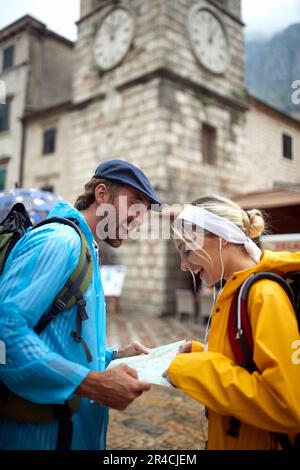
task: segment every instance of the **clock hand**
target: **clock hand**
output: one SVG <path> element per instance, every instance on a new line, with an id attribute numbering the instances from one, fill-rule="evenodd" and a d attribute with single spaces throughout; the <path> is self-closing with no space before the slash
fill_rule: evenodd
<path id="1" fill-rule="evenodd" d="M 208 37 L 209 35 L 208 39 L 209 44 L 210 43 L 212 42 L 212 38 L 213 22 L 212 17 L 210 17 L 209 20 L 209 26 L 208 30 L 209 28 Z"/>
<path id="2" fill-rule="evenodd" d="M 120 28 L 121 27 L 122 27 L 124 23 L 121 17 L 118 22 L 115 25 L 114 29 L 114 33 L 116 33 Z"/>
<path id="3" fill-rule="evenodd" d="M 215 36 L 215 34 L 218 30 L 219 26 L 218 24 L 215 29 L 211 31 L 211 33 L 208 41 L 210 45 L 211 44 L 212 44 L 214 40 Z"/>
<path id="4" fill-rule="evenodd" d="M 108 24 L 107 27 L 107 32 L 109 36 L 112 36 L 114 33 L 114 29 L 111 24 Z"/>
<path id="5" fill-rule="evenodd" d="M 109 35 L 112 42 L 115 38 L 116 34 L 118 30 L 118 23 L 112 22 L 111 22 L 109 30 Z"/>

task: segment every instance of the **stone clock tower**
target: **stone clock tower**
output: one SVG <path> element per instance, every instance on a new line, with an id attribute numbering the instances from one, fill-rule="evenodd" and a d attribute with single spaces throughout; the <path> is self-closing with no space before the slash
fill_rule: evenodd
<path id="1" fill-rule="evenodd" d="M 147 174 L 163 200 L 168 203 L 187 202 L 207 192 L 230 193 L 239 192 L 245 180 L 244 115 L 247 108 L 244 99 L 244 50 L 240 0 L 81 0 L 81 17 L 78 23 L 78 39 L 75 52 L 73 84 L 72 147 L 70 180 L 74 198 L 82 189 L 83 184 L 89 179 L 93 170 L 100 161 L 115 158 L 126 159 L 137 165 Z M 169 241 L 125 241 L 123 248 L 105 253 L 116 263 L 126 264 L 128 271 L 121 308 L 143 312 L 161 313 L 174 308 L 174 289 L 188 280 L 180 274 L 178 257 Z"/>

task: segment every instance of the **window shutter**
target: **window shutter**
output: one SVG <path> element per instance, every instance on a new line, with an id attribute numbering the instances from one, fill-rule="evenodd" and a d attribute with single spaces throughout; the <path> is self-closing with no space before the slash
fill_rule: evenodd
<path id="1" fill-rule="evenodd" d="M 14 51 L 15 47 L 16 46 L 12 45 L 3 50 L 3 65 L 2 69 L 5 70 L 6 70 L 12 67 L 14 62 Z"/>
<path id="2" fill-rule="evenodd" d="M 50 154 L 55 152 L 56 130 L 55 128 L 50 128 L 52 129 L 47 129 L 44 131 L 43 140 L 43 154 L 45 155 Z"/>

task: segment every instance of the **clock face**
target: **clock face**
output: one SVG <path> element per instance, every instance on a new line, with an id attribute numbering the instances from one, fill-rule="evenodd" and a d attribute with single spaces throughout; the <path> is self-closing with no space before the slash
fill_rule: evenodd
<path id="1" fill-rule="evenodd" d="M 225 72 L 229 65 L 230 59 L 230 54 L 227 36 L 223 25 L 214 12 L 204 7 L 195 5 L 190 11 L 188 22 L 188 27 L 191 44 L 194 53 L 196 57 L 205 68 L 211 72 L 218 74 L 221 74 Z"/>
<path id="2" fill-rule="evenodd" d="M 102 70 L 108 70 L 113 68 L 121 62 L 130 47 L 133 38 L 134 28 L 134 21 L 132 12 L 127 7 L 116 7 L 104 17 L 97 31 L 95 39 L 95 58 L 97 63 Z"/>

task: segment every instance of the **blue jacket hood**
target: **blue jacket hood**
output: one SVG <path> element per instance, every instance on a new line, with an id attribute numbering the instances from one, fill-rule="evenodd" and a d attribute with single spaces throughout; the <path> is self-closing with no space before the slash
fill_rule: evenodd
<path id="1" fill-rule="evenodd" d="M 67 202 L 58 202 L 55 206 L 49 213 L 47 218 L 56 217 L 70 218 L 74 218 L 79 221 L 79 227 L 90 243 L 94 243 L 95 241 L 94 237 L 88 224 L 84 216 L 75 208 L 71 204 Z"/>

